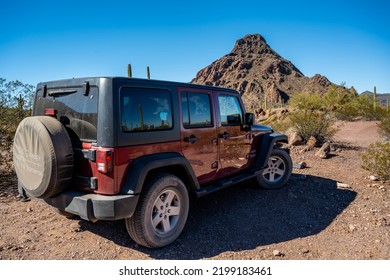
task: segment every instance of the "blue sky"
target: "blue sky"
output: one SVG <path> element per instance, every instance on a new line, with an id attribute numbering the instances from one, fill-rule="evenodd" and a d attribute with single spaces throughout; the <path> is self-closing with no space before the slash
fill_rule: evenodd
<path id="1" fill-rule="evenodd" d="M 360 92 L 377 87 L 378 92 L 390 92 L 390 2 L 382 0 L 360 1 L 282 1 L 206 1 L 202 0 L 192 1 L 129 1 L 72 1 L 26 1 L 12 0 L 1 4 L 0 29 L 0 77 L 10 80 L 17 80 L 34 85 L 42 81 L 76 77 L 97 76 L 127 76 L 127 63 L 132 63 L 134 77 L 146 77 L 146 66 L 150 66 L 152 78 L 188 82 L 194 77 L 199 70 L 231 51 L 236 40 L 248 34 L 260 33 L 275 51 L 290 61 L 308 77 L 320 73 L 336 84 L 346 83 L 348 87 L 353 86 Z"/>

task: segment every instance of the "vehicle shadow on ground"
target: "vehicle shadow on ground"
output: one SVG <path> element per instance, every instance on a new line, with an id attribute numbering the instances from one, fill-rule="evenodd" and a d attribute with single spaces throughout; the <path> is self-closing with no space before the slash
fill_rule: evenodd
<path id="1" fill-rule="evenodd" d="M 156 259 L 195 259 L 210 258 L 228 251 L 236 252 L 304 237 L 316 234 L 325 229 L 356 197 L 356 192 L 348 189 L 337 188 L 336 181 L 319 177 L 294 174 L 287 186 L 280 190 L 267 190 L 259 189 L 252 183 L 241 184 L 193 201 L 186 226 L 180 237 L 172 244 L 161 249 L 153 250 L 136 246 L 127 235 L 124 225 L 117 222 L 99 222 L 92 226 L 81 221 L 81 226 L 86 229 L 113 241 L 118 245 L 138 250 Z M 105 228 L 110 226 L 110 232 Z"/>

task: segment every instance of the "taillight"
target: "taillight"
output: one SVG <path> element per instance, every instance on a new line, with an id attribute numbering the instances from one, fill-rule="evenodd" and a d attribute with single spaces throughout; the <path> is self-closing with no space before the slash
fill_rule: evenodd
<path id="1" fill-rule="evenodd" d="M 47 116 L 51 116 L 56 117 L 57 113 L 57 110 L 52 108 L 47 108 L 44 110 L 44 114 Z"/>
<path id="2" fill-rule="evenodd" d="M 97 150 L 96 153 L 97 170 L 103 173 L 107 173 L 112 171 L 113 165 L 113 154 L 111 150 L 100 149 L 102 150 Z"/>

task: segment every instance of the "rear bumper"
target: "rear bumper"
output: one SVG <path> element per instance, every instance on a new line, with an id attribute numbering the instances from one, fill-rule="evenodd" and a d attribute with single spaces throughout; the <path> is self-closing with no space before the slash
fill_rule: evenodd
<path id="1" fill-rule="evenodd" d="M 55 197 L 43 199 L 45 202 L 54 207 L 59 209 L 79 216 L 83 219 L 95 222 L 98 220 L 117 220 L 127 218 L 132 216 L 135 210 L 139 196 L 137 195 L 120 195 L 110 196 L 95 194 L 86 194 L 81 192 L 67 191 L 69 192 L 64 192 Z"/>

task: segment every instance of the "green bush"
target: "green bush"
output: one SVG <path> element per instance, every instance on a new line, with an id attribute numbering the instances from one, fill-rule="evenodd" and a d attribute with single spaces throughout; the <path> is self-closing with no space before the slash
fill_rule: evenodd
<path id="1" fill-rule="evenodd" d="M 383 110 L 382 115 L 380 119 L 380 123 L 378 124 L 379 128 L 379 131 L 380 135 L 385 137 L 386 139 L 386 140 L 390 141 L 390 112 Z"/>
<path id="2" fill-rule="evenodd" d="M 24 84 L 19 81 L 12 81 L 8 82 L 4 79 L 0 77 L 0 151 L 1 155 L 0 160 L 0 173 L 12 171 L 12 143 L 17 126 L 22 119 L 31 114 L 32 99 L 34 88 L 33 86 Z"/>
<path id="3" fill-rule="evenodd" d="M 390 179 L 390 142 L 384 143 L 376 142 L 378 143 L 371 144 L 366 152 L 361 153 L 362 161 L 362 165 L 363 169 L 367 170 L 373 173 L 382 179 L 386 180 Z"/>
<path id="4" fill-rule="evenodd" d="M 302 110 L 291 112 L 289 117 L 290 127 L 292 127 L 299 133 L 302 138 L 305 144 L 312 135 L 318 140 L 320 144 L 325 142 L 329 140 L 333 137 L 337 130 L 333 125 L 333 120 L 323 112 L 318 111 Z"/>
<path id="5" fill-rule="evenodd" d="M 312 135 L 318 140 L 320 144 L 331 139 L 337 131 L 333 125 L 335 119 L 335 115 L 333 112 L 338 109 L 338 103 L 343 98 L 339 98 L 336 91 L 330 90 L 326 95 L 322 96 L 318 94 L 306 93 L 299 93 L 295 94 L 290 98 L 289 103 L 292 112 L 289 115 L 288 122 L 288 126 L 297 131 L 302 138 L 305 144 Z"/>
<path id="6" fill-rule="evenodd" d="M 372 95 L 358 95 L 354 88 L 348 89 L 342 86 L 330 86 L 328 91 L 323 95 L 312 93 L 297 93 L 291 96 L 289 103 L 291 113 L 287 125 L 289 127 L 293 127 L 301 136 L 305 143 L 311 135 L 316 137 L 318 141 L 323 142 L 330 139 L 334 135 L 337 130 L 333 126 L 334 122 L 338 120 L 352 120 L 357 117 L 362 117 L 367 120 L 382 120 L 380 127 L 385 136 L 390 140 L 390 113 L 384 114 L 386 110 L 384 106 L 374 106 L 374 101 Z"/>
<path id="7" fill-rule="evenodd" d="M 340 119 L 349 120 L 356 117 L 361 117 L 367 120 L 379 120 L 383 114 L 385 110 L 383 106 L 378 106 L 374 107 L 374 100 L 372 96 L 368 95 L 359 95 L 344 106 L 343 110 L 340 111 Z"/>
<path id="8" fill-rule="evenodd" d="M 358 96 L 357 92 L 352 88 L 348 89 L 342 86 L 330 86 L 328 90 L 325 94 L 323 98 L 323 101 L 325 105 L 325 110 L 329 112 L 334 112 L 338 113 L 343 111 L 345 107 L 348 104 Z"/>
<path id="9" fill-rule="evenodd" d="M 297 93 L 293 95 L 292 95 L 289 101 L 289 106 L 296 109 L 301 110 L 309 110 L 311 111 L 324 110 L 325 106 L 325 102 L 323 98 L 319 95 L 318 94 L 306 93 Z"/>

